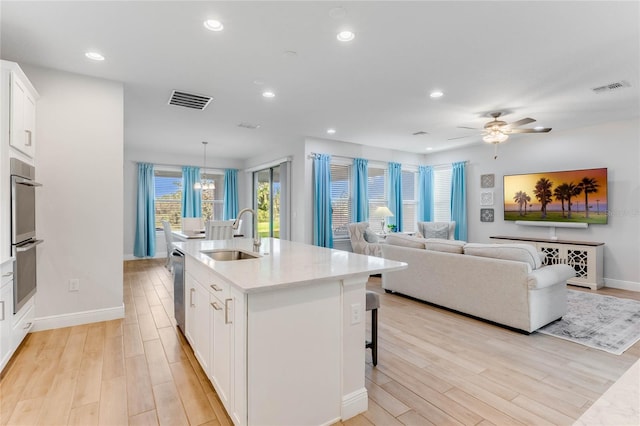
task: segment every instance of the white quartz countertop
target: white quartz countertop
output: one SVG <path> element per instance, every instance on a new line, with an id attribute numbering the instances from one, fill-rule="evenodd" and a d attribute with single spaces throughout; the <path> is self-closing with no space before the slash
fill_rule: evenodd
<path id="1" fill-rule="evenodd" d="M 276 288 L 293 286 L 320 280 L 344 279 L 365 274 L 374 274 L 407 268 L 406 263 L 376 257 L 361 255 L 339 250 L 324 248 L 306 244 L 271 238 L 262 239 L 259 258 L 233 261 L 216 261 L 201 252 L 222 249 L 231 249 L 252 252 L 253 242 L 252 238 L 235 238 L 231 240 L 198 240 L 173 243 L 176 248 L 212 269 L 218 274 L 246 293 L 272 290 Z"/>

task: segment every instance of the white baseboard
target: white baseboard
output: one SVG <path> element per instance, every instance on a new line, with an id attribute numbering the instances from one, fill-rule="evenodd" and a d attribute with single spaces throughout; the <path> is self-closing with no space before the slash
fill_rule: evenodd
<path id="1" fill-rule="evenodd" d="M 605 287 L 621 289 L 640 292 L 640 282 L 627 281 L 611 279 L 606 277 L 604 280 L 604 285 Z"/>
<path id="2" fill-rule="evenodd" d="M 73 326 L 97 322 L 106 321 L 124 318 L 124 304 L 118 307 L 79 312 L 35 318 L 32 332 Z"/>
<path id="3" fill-rule="evenodd" d="M 356 391 L 349 394 L 343 396 L 342 399 L 341 420 L 344 421 L 366 411 L 368 408 L 368 396 L 366 388 L 361 389 Z"/>
<path id="4" fill-rule="evenodd" d="M 166 252 L 162 251 L 163 252 L 156 252 L 156 255 L 152 257 L 146 257 L 142 258 L 134 256 L 133 253 L 126 253 L 122 256 L 124 261 L 133 260 L 141 260 L 153 258 L 154 259 L 166 258 Z"/>

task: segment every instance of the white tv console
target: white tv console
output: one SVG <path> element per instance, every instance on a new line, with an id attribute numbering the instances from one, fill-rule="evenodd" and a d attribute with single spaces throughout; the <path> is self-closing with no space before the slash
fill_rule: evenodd
<path id="1" fill-rule="evenodd" d="M 535 238 L 508 236 L 490 236 L 496 243 L 510 243 L 519 242 L 533 245 L 536 249 L 546 254 L 544 265 L 555 264 L 566 264 L 574 268 L 577 277 L 567 280 L 567 284 L 585 287 L 596 290 L 604 286 L 603 269 L 603 263 L 604 243 Z"/>

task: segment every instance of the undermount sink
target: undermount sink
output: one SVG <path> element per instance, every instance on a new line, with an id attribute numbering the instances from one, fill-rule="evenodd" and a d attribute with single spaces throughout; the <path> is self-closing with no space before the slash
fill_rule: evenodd
<path id="1" fill-rule="evenodd" d="M 260 255 L 238 250 L 215 250 L 213 251 L 201 251 L 201 253 L 206 255 L 217 261 L 233 261 L 240 260 L 255 259 L 260 257 Z"/>

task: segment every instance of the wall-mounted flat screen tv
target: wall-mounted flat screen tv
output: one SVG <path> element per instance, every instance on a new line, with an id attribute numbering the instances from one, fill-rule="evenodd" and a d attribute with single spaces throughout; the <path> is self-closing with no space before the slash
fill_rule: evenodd
<path id="1" fill-rule="evenodd" d="M 608 201 L 607 168 L 590 169 L 510 175 L 504 175 L 504 220 L 566 222 L 579 222 L 595 224 L 607 224 Z"/>

